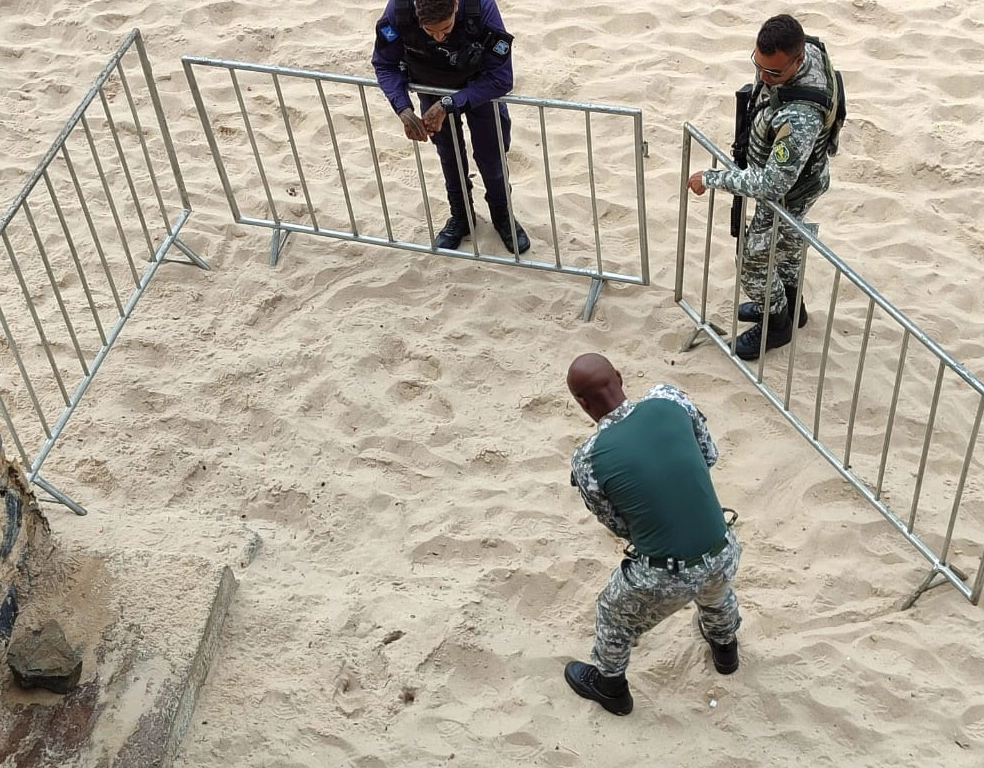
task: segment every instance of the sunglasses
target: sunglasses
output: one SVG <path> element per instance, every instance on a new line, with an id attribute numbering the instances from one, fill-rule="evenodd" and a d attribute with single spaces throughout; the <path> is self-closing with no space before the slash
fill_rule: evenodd
<path id="1" fill-rule="evenodd" d="M 767 68 L 760 65 L 755 58 L 755 50 L 750 54 L 750 58 L 757 71 L 771 76 L 777 78 L 781 77 L 788 72 L 791 67 L 799 60 L 799 56 L 794 57 L 784 69 L 778 70 Z"/>

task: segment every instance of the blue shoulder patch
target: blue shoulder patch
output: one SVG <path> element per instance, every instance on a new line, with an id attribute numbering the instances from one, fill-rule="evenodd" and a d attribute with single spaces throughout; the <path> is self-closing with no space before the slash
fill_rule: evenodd
<path id="1" fill-rule="evenodd" d="M 505 40 L 499 39 L 492 48 L 492 51 L 496 54 L 503 57 L 507 55 L 510 49 L 510 44 Z"/>
<path id="2" fill-rule="evenodd" d="M 391 25 L 387 24 L 380 28 L 380 32 L 385 39 L 389 42 L 395 41 L 399 36 L 395 29 Z"/>

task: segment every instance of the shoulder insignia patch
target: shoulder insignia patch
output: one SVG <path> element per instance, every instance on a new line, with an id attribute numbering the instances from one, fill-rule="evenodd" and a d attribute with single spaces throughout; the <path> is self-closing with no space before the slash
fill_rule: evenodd
<path id="1" fill-rule="evenodd" d="M 491 51 L 501 57 L 505 56 L 509 53 L 510 45 L 506 40 L 499 39 L 492 48 Z"/>
<path id="2" fill-rule="evenodd" d="M 778 163 L 785 163 L 789 161 L 790 157 L 790 152 L 784 141 L 778 141 L 773 148 L 773 156 Z"/>
<path id="3" fill-rule="evenodd" d="M 398 38 L 398 34 L 394 28 L 391 25 L 387 24 L 380 28 L 380 32 L 387 42 L 393 42 Z"/>

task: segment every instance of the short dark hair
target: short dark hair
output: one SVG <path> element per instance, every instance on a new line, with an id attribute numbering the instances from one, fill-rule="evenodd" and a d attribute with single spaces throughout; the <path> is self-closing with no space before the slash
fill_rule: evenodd
<path id="1" fill-rule="evenodd" d="M 415 0 L 414 5 L 418 20 L 421 25 L 429 25 L 439 23 L 445 21 L 453 16 L 455 12 L 455 4 L 456 0 Z"/>
<path id="2" fill-rule="evenodd" d="M 762 26 L 757 36 L 756 45 L 760 53 L 770 56 L 779 51 L 789 54 L 798 54 L 803 50 L 805 39 L 805 33 L 800 23 L 790 15 L 784 14 L 769 18 Z"/>

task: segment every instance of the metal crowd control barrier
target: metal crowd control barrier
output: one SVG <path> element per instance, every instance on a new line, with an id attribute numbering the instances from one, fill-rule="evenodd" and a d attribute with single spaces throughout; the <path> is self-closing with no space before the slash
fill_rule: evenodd
<path id="1" fill-rule="evenodd" d="M 693 125 L 684 126 L 675 290 L 675 300 L 697 325 L 684 349 L 692 348 L 701 336 L 711 340 L 815 449 L 932 565 L 929 574 L 902 606 L 908 609 L 926 589 L 948 582 L 975 605 L 979 601 L 984 579 L 984 494 L 980 481 L 980 429 L 984 405 L 984 385 L 817 239 L 815 226 L 800 224 L 782 208 L 766 201 L 777 217 L 798 231 L 804 242 L 801 282 L 809 253 L 818 255 L 809 264 L 813 288 L 829 279 L 830 297 L 826 313 L 812 311 L 810 327 L 796 331 L 789 346 L 770 351 L 751 366 L 736 357 L 724 330 L 713 321 L 710 307 L 723 305 L 730 316 L 731 337 L 736 336 L 739 289 L 733 243 L 726 228 L 714 228 L 714 190 L 710 190 L 701 247 L 703 258 L 700 270 L 687 271 L 689 205 L 687 185 L 693 140 L 709 152 L 713 166 L 735 167 L 729 158 Z"/>
<path id="2" fill-rule="evenodd" d="M 134 29 L 116 51 L 0 220 L 0 244 L 10 268 L 0 270 L 0 415 L 30 481 L 81 516 L 86 510 L 41 476 L 41 468 L 156 271 L 166 260 L 209 268 L 178 236 L 191 210 L 157 90 L 139 31 Z M 176 248 L 184 258 L 167 258 Z M 147 262 L 141 271 L 136 262 L 141 257 Z"/>
<path id="3" fill-rule="evenodd" d="M 490 227 L 474 226 L 471 251 L 437 249 L 434 244 L 435 225 L 427 177 L 442 179 L 433 148 L 423 153 L 418 143 L 409 141 L 374 79 L 185 55 L 184 68 L 235 222 L 273 229 L 269 263 L 275 266 L 290 235 L 296 232 L 348 241 L 584 276 L 592 280 L 583 317 L 589 319 L 603 282 L 608 280 L 647 285 L 649 278 L 643 160 L 646 151 L 640 109 L 509 96 L 501 99 L 512 111 L 511 179 L 511 228 L 520 217 L 535 245 L 526 257 L 506 252 Z M 500 154 L 506 156 L 501 118 L 496 125 Z M 552 156 L 550 143 L 563 138 L 565 152 Z M 634 210 L 607 201 L 635 200 Z M 455 139 L 460 174 L 462 152 Z M 536 257 L 549 248 L 549 260 Z M 439 95 L 449 91 L 420 88 Z M 603 149 L 603 162 L 598 161 L 598 146 Z"/>

